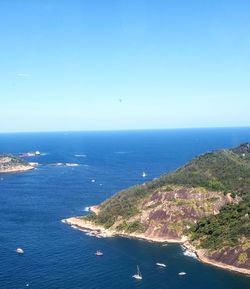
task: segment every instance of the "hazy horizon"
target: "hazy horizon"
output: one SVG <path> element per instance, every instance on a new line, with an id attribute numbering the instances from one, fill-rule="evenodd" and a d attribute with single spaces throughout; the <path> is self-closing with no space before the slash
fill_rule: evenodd
<path id="1" fill-rule="evenodd" d="M 179 130 L 200 130 L 221 129 L 249 129 L 250 127 L 250 126 L 229 126 L 221 127 L 217 126 L 219 127 L 186 127 L 166 128 L 142 128 L 122 129 L 104 129 L 100 130 L 97 129 L 93 130 L 89 129 L 81 130 L 52 130 L 22 131 L 10 131 L 0 132 L 0 134 L 10 134 L 35 133 L 33 134 L 40 133 L 74 133 L 95 132 L 123 132 L 144 131 L 150 131 Z"/>

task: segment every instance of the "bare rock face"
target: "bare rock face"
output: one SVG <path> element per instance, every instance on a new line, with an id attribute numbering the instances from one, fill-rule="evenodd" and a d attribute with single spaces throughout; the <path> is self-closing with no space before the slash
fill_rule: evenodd
<path id="1" fill-rule="evenodd" d="M 159 241 L 183 242 L 188 241 L 190 246 L 194 246 L 194 251 L 200 251 L 199 257 L 208 263 L 220 263 L 219 267 L 233 267 L 228 269 L 237 271 L 237 268 L 242 268 L 241 272 L 248 270 L 247 275 L 250 267 L 249 219 L 250 213 L 250 143 L 245 143 L 234 149 L 226 149 L 205 153 L 195 158 L 185 165 L 179 168 L 175 172 L 164 175 L 150 182 L 129 188 L 118 193 L 98 206 L 97 210 L 93 209 L 94 214 L 88 217 L 90 221 L 118 234 Z"/>
<path id="2" fill-rule="evenodd" d="M 218 213 L 221 207 L 226 204 L 233 201 L 226 196 L 219 192 L 209 191 L 203 188 L 191 188 L 180 186 L 168 185 L 168 186 L 161 188 L 145 199 L 138 205 L 139 212 L 138 214 L 124 221 L 128 224 L 131 224 L 136 222 L 141 224 L 144 229 L 143 235 L 149 238 L 161 238 L 181 241 L 192 224 L 196 223 L 201 217 L 212 214 Z M 119 219 L 119 224 L 116 223 L 111 227 L 116 230 L 121 223 Z"/>
<path id="3" fill-rule="evenodd" d="M 246 248 L 245 249 L 243 244 L 242 246 L 238 246 L 233 248 L 228 247 L 221 250 L 213 253 L 207 254 L 209 259 L 212 260 L 239 268 L 249 269 L 250 267 L 250 245 Z"/>

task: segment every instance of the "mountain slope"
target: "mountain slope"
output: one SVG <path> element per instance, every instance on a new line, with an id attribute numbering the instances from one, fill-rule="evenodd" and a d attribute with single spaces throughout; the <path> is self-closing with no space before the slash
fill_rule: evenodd
<path id="1" fill-rule="evenodd" d="M 107 229 L 112 232 L 154 240 L 182 242 L 188 240 L 202 257 L 217 262 L 239 268 L 250 270 L 250 144 L 245 144 L 233 149 L 227 149 L 206 153 L 194 159 L 174 172 L 163 176 L 153 181 L 121 191 L 95 208 L 95 213 L 83 218 L 85 221 Z"/>
<path id="2" fill-rule="evenodd" d="M 198 192 L 205 191 L 215 198 L 223 198 L 223 195 L 230 194 L 234 198 L 237 194 L 236 203 L 241 198 L 249 199 L 250 195 L 250 144 L 243 144 L 239 148 L 228 150 L 222 150 L 201 155 L 190 162 L 173 173 L 161 177 L 151 182 L 138 186 L 136 186 L 120 192 L 100 205 L 100 211 L 95 220 L 104 226 L 109 227 L 113 225 L 117 218 L 129 218 L 137 214 L 141 209 L 141 202 L 149 196 L 158 191 L 165 192 L 170 192 L 176 188 L 184 188 L 189 191 L 195 188 L 201 188 Z M 185 198 L 184 194 L 179 195 Z M 231 197 L 229 201 L 234 201 Z"/>

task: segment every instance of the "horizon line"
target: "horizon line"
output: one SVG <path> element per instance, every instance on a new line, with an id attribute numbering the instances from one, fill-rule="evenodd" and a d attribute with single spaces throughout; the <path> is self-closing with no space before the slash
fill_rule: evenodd
<path id="1" fill-rule="evenodd" d="M 153 131 L 174 130 L 184 130 L 205 129 L 235 129 L 246 128 L 250 128 L 250 126 L 213 126 L 209 127 L 185 127 L 157 128 L 137 128 L 131 129 L 133 128 L 123 129 L 104 129 L 76 130 L 54 130 L 48 131 L 44 130 L 38 131 L 12 131 L 0 132 L 0 134 L 18 134 L 39 133 L 69 133 L 94 132 L 115 132 L 144 131 Z"/>

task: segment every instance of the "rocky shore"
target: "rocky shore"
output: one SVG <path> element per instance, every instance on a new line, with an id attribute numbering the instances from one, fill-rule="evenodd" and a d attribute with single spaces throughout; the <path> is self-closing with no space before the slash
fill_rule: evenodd
<path id="1" fill-rule="evenodd" d="M 18 172 L 22 172 L 34 169 L 34 166 L 18 166 L 14 167 L 5 169 L 0 169 L 0 173 L 11 173 Z"/>
<path id="2" fill-rule="evenodd" d="M 249 234 L 250 220 L 250 144 L 246 143 L 234 148 L 208 152 L 198 156 L 174 172 L 163 175 L 156 179 L 118 192 L 98 206 L 91 207 L 92 215 L 88 218 L 81 217 L 68 219 L 64 221 L 76 228 L 92 231 L 90 235 L 103 236 L 120 236 L 141 239 L 156 242 L 169 242 L 182 244 L 189 251 L 184 251 L 185 255 L 196 256 L 202 262 L 232 271 L 250 275 L 250 238 Z"/>
<path id="3" fill-rule="evenodd" d="M 77 229 L 88 232 L 91 232 L 91 235 L 99 237 L 112 237 L 119 236 L 123 237 L 140 239 L 153 242 L 164 243 L 174 243 L 181 244 L 185 247 L 188 252 L 196 255 L 198 260 L 204 263 L 218 267 L 224 269 L 248 275 L 250 276 L 250 270 L 229 265 L 224 263 L 209 259 L 206 250 L 197 249 L 188 242 L 188 237 L 184 236 L 180 239 L 170 239 L 162 237 L 161 238 L 157 237 L 150 237 L 146 236 L 142 233 L 124 233 L 109 229 L 105 229 L 103 226 L 95 224 L 89 221 L 85 220 L 81 217 L 72 217 L 67 219 L 62 220 L 62 222 L 67 224 Z M 93 207 L 89 207 L 92 212 L 98 212 L 98 207 L 97 206 Z"/>

